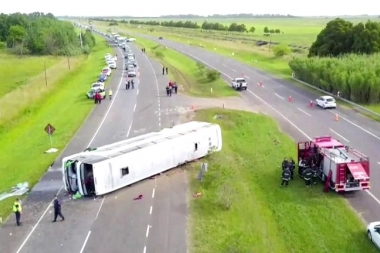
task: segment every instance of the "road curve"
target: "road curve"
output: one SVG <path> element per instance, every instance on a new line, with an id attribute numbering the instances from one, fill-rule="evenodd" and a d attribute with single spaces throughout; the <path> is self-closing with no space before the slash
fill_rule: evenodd
<path id="1" fill-rule="evenodd" d="M 358 192 L 346 195 L 352 205 L 363 217 L 367 221 L 380 220 L 380 213 L 378 212 L 380 203 L 380 185 L 375 183 L 380 179 L 380 157 L 377 151 L 380 144 L 380 124 L 365 117 L 349 109 L 338 108 L 334 110 L 324 110 L 314 107 L 310 109 L 309 104 L 310 100 L 315 100 L 315 95 L 309 92 L 254 68 L 230 58 L 208 51 L 204 49 L 168 40 L 159 40 L 158 38 L 142 34 L 135 34 L 137 35 L 157 42 L 174 49 L 199 61 L 212 68 L 219 70 L 228 83 L 233 78 L 245 75 L 249 84 L 249 89 L 241 94 L 243 99 L 259 108 L 264 112 L 272 116 L 279 121 L 283 129 L 291 135 L 295 140 L 300 141 L 316 136 L 325 135 L 331 135 L 345 143 L 355 148 L 369 156 L 371 161 L 371 175 L 372 185 L 370 191 Z M 335 114 L 339 114 L 339 122 L 334 121 Z M 263 82 L 263 87 L 258 85 L 259 81 Z M 290 103 L 288 99 L 290 95 L 292 99 Z"/>

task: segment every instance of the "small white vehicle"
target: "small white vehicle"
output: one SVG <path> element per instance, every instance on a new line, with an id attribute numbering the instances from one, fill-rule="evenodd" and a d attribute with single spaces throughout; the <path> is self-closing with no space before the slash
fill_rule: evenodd
<path id="1" fill-rule="evenodd" d="M 129 38 L 128 37 L 127 42 L 132 42 L 136 40 L 135 38 Z"/>
<path id="2" fill-rule="evenodd" d="M 103 68 L 101 73 L 103 74 L 107 74 L 105 75 L 110 76 L 112 72 L 112 71 L 108 66 L 104 68 Z"/>
<path id="3" fill-rule="evenodd" d="M 367 229 L 367 235 L 370 241 L 375 244 L 376 247 L 380 249 L 380 222 L 372 222 L 368 224 Z"/>
<path id="4" fill-rule="evenodd" d="M 113 69 L 117 69 L 117 65 L 116 62 L 112 61 L 113 62 L 109 62 L 107 63 L 109 68 Z"/>
<path id="5" fill-rule="evenodd" d="M 115 56 L 106 56 L 105 59 L 105 61 L 117 61 L 117 57 Z"/>
<path id="6" fill-rule="evenodd" d="M 235 89 L 236 90 L 247 90 L 247 84 L 244 78 L 236 78 L 234 79 L 233 79 L 231 83 L 231 87 Z"/>
<path id="7" fill-rule="evenodd" d="M 91 89 L 99 88 L 100 89 L 104 89 L 104 83 L 99 82 L 95 82 L 97 83 L 93 83 L 91 86 Z"/>
<path id="8" fill-rule="evenodd" d="M 316 102 L 317 106 L 319 106 L 324 109 L 331 108 L 336 108 L 336 102 L 334 98 L 330 96 L 322 96 L 318 98 L 317 97 Z"/>

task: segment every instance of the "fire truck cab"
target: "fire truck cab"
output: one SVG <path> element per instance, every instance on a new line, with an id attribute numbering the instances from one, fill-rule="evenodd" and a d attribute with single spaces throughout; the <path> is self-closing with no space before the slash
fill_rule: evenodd
<path id="1" fill-rule="evenodd" d="M 358 151 L 350 147 L 343 144 L 329 136 L 319 136 L 310 141 L 302 142 L 298 142 L 298 162 L 302 159 L 309 166 L 313 163 L 318 167 L 318 175 L 324 183 L 324 191 L 326 192 L 330 189 L 340 192 L 363 190 L 370 189 L 370 167 L 369 158 Z"/>

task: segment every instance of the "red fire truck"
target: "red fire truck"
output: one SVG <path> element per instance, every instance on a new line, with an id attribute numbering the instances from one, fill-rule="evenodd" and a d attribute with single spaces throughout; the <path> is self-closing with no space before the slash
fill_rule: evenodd
<path id="1" fill-rule="evenodd" d="M 327 192 L 330 188 L 338 192 L 353 191 L 370 189 L 370 165 L 368 157 L 356 150 L 343 144 L 329 136 L 322 136 L 320 137 L 315 137 L 312 141 L 300 142 L 298 144 L 298 163 L 301 159 L 304 161 L 312 162 L 319 168 L 318 175 L 324 183 L 324 191 Z"/>

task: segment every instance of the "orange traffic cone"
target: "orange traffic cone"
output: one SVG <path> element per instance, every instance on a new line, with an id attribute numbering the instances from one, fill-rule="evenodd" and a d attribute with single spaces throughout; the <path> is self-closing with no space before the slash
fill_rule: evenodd
<path id="1" fill-rule="evenodd" d="M 334 120 L 337 121 L 339 121 L 339 115 L 337 114 L 335 114 Z"/>

